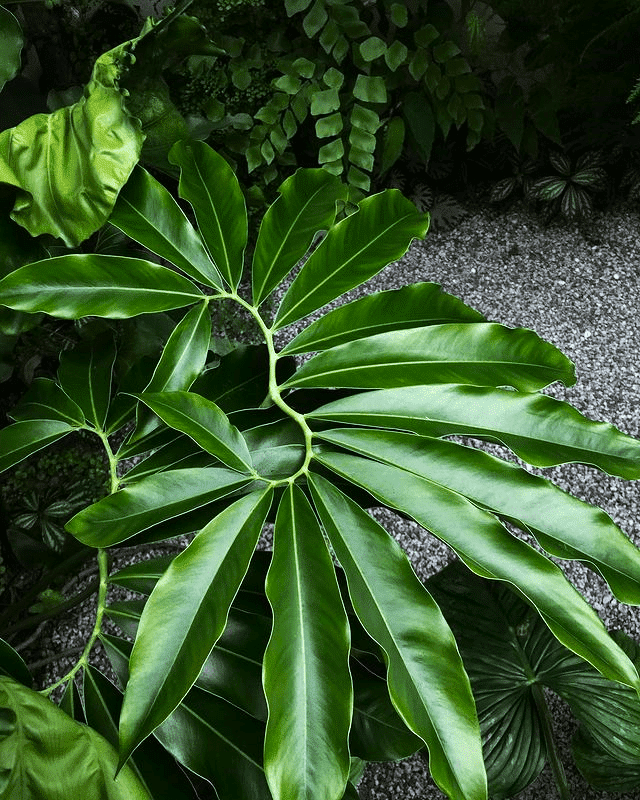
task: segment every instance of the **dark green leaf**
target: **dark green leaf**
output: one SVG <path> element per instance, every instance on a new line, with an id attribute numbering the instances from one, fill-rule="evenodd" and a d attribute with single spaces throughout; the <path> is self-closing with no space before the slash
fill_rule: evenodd
<path id="1" fill-rule="evenodd" d="M 523 394 L 507 390 L 472 386 L 436 385 L 422 387 L 406 387 L 359 394 L 333 402 L 310 413 L 310 417 L 351 424 L 402 429 L 429 436 L 466 435 L 503 443 L 524 460 L 536 466 L 546 467 L 561 463 L 576 462 L 591 464 L 613 475 L 630 479 L 640 478 L 640 441 L 622 433 L 608 423 L 590 421 L 568 404 L 541 394 Z"/>
<path id="2" fill-rule="evenodd" d="M 69 717 L 77 722 L 86 722 L 86 719 L 81 697 L 76 684 L 73 679 L 67 682 L 63 695 L 59 703 L 59 708 L 65 712 Z"/>
<path id="3" fill-rule="evenodd" d="M 266 582 L 266 593 L 273 610 L 273 630 L 264 657 L 264 688 L 269 710 L 264 749 L 265 773 L 275 798 L 296 798 L 324 796 L 336 800 L 342 798 L 349 773 L 348 734 L 351 720 L 353 700 L 349 666 L 349 629 L 331 558 L 313 511 L 301 489 L 292 484 L 282 497 L 275 524 L 274 551 Z"/>
<path id="4" fill-rule="evenodd" d="M 137 463 L 121 477 L 120 483 L 124 484 L 139 480 L 143 477 L 170 469 L 177 469 L 214 466 L 216 461 L 198 445 L 186 436 L 178 435 L 175 440 L 164 445 L 147 457 Z"/>
<path id="5" fill-rule="evenodd" d="M 17 421 L 34 420 L 57 420 L 76 426 L 84 425 L 85 418 L 81 408 L 52 380 L 47 378 L 35 378 L 31 385 L 26 393 L 12 410 L 10 416 Z"/>
<path id="6" fill-rule="evenodd" d="M 245 574 L 272 500 L 271 491 L 253 493 L 237 501 L 208 524 L 184 551 L 175 558 L 154 589 L 144 609 L 131 657 L 129 678 L 120 721 L 120 750 L 122 764 L 142 740 L 169 716 L 195 682 L 210 651 L 224 629 L 229 607 Z"/>
<path id="7" fill-rule="evenodd" d="M 384 649 L 391 699 L 408 727 L 423 739 L 429 748 L 431 774 L 440 788 L 451 796 L 482 799 L 487 797 L 486 778 L 482 757 L 480 733 L 470 686 L 452 634 L 435 602 L 420 583 L 403 552 L 390 536 L 363 510 L 319 476 L 311 475 L 310 479 L 314 502 L 337 557 L 345 571 L 351 599 L 360 620 L 367 631 Z"/>
<path id="8" fill-rule="evenodd" d="M 65 351 L 61 354 L 58 372 L 58 379 L 62 388 L 68 397 L 81 408 L 87 420 L 98 430 L 103 430 L 110 402 L 112 373 L 116 355 L 116 349 L 111 332 L 92 340 L 80 342 L 74 349 Z"/>
<path id="9" fill-rule="evenodd" d="M 389 122 L 383 137 L 382 153 L 380 165 L 380 174 L 385 174 L 397 161 L 400 157 L 404 148 L 405 136 L 405 124 L 403 118 L 399 116 L 395 116 Z"/>
<path id="10" fill-rule="evenodd" d="M 0 281 L 0 302 L 13 309 L 30 312 L 43 311 L 57 317 L 76 319 L 86 316 L 97 316 L 119 319 L 188 306 L 202 299 L 202 292 L 190 281 L 169 269 L 141 259 L 88 254 L 76 254 L 56 257 L 30 264 L 15 271 Z"/>
<path id="11" fill-rule="evenodd" d="M 194 210 L 199 228 L 211 256 L 218 270 L 234 289 L 239 284 L 242 273 L 244 252 L 248 234 L 246 207 L 243 195 L 234 172 L 226 160 L 203 142 L 176 142 L 169 154 L 170 161 L 181 168 L 179 195 L 190 202 Z"/>
<path id="12" fill-rule="evenodd" d="M 408 56 L 408 49 L 402 42 L 395 40 L 386 50 L 384 53 L 384 59 L 389 69 L 394 72 L 403 64 L 405 63 Z"/>
<path id="13" fill-rule="evenodd" d="M 316 387 L 381 388 L 438 383 L 457 383 L 490 386 L 510 385 L 521 391 L 540 389 L 557 380 L 569 385 L 575 384 L 575 372 L 572 364 L 558 349 L 542 340 L 532 331 L 525 329 L 510 329 L 495 323 L 452 323 L 388 331 L 333 347 L 306 361 L 286 383 L 287 387 Z"/>
<path id="14" fill-rule="evenodd" d="M 221 358 L 218 368 L 208 370 L 201 374 L 192 385 L 191 390 L 215 403 L 227 413 L 249 408 L 258 408 L 267 397 L 269 386 L 269 357 L 266 345 L 244 345 L 236 348 Z"/>
<path id="15" fill-rule="evenodd" d="M 69 531 L 83 543 L 93 547 L 107 547 L 125 540 L 136 534 L 162 522 L 175 518 L 206 505 L 248 484 L 250 479 L 238 473 L 224 468 L 198 468 L 172 470 L 145 478 L 132 486 L 119 491 L 88 507 L 72 518 L 66 526 Z M 169 532 L 168 536 L 178 535 Z"/>
<path id="16" fill-rule="evenodd" d="M 17 651 L 14 650 L 4 639 L 0 639 L 0 673 L 12 678 L 25 686 L 30 687 L 32 684 L 32 677 L 24 661 Z"/>
<path id="17" fill-rule="evenodd" d="M 20 25 L 14 15 L 6 8 L 0 6 L 0 51 L 2 55 L 0 62 L 0 92 L 4 85 L 18 74 L 21 64 L 21 53 L 24 43 L 24 39 Z"/>
<path id="18" fill-rule="evenodd" d="M 290 477 L 302 466 L 306 453 L 306 448 L 301 430 L 297 423 L 287 417 L 283 420 L 279 420 L 243 431 L 243 435 L 251 452 L 254 468 L 264 479 L 275 480 Z"/>
<path id="19" fill-rule="evenodd" d="M 222 278 L 208 256 L 201 239 L 167 189 L 141 167 L 137 166 L 119 195 L 110 218 L 110 222 L 143 246 L 172 263 L 193 279 L 218 289 L 222 289 Z"/>
<path id="20" fill-rule="evenodd" d="M 394 189 L 361 200 L 358 211 L 332 227 L 320 245 L 309 258 L 296 277 L 283 299 L 277 314 L 275 325 L 280 328 L 303 317 L 376 274 L 389 263 L 401 257 L 413 238 L 424 236 L 428 227 L 428 216 L 419 214 L 414 205 Z"/>
<path id="21" fill-rule="evenodd" d="M 267 210 L 260 227 L 252 265 L 253 300 L 256 307 L 265 299 L 304 255 L 317 232 L 327 230 L 332 226 L 335 219 L 337 201 L 345 198 L 345 189 L 340 181 L 323 169 L 311 170 L 299 170 L 279 187 L 280 196 Z"/>
<path id="22" fill-rule="evenodd" d="M 29 456 L 73 431 L 75 427 L 65 422 L 56 420 L 26 420 L 17 422 L 0 430 L 0 472 L 10 468 Z"/>
<path id="23" fill-rule="evenodd" d="M 425 96 L 417 92 L 410 92 L 405 96 L 402 108 L 403 114 L 417 150 L 424 163 L 428 164 L 431 157 L 431 152 L 435 136 L 435 119 L 432 107 Z"/>
<path id="24" fill-rule="evenodd" d="M 324 4 L 321 0 L 316 0 L 310 11 L 305 16 L 303 20 L 303 27 L 305 32 L 309 39 L 313 39 L 316 34 L 322 29 L 328 18 L 327 11 Z"/>

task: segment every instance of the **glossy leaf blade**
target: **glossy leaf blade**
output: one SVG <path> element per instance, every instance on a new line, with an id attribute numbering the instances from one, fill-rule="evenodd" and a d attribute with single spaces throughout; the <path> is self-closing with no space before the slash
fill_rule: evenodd
<path id="1" fill-rule="evenodd" d="M 56 420 L 26 420 L 12 424 L 0 430 L 0 472 L 10 468 L 29 456 L 73 431 L 75 427 L 65 422 Z"/>
<path id="2" fill-rule="evenodd" d="M 109 221 L 132 239 L 173 264 L 195 280 L 217 289 L 222 289 L 222 278 L 210 259 L 200 237 L 167 189 L 138 164 L 134 170 L 119 195 Z"/>
<path id="3" fill-rule="evenodd" d="M 265 738 L 264 762 L 266 775 L 274 800 L 304 800 L 321 796 L 329 800 L 342 800 L 349 773 L 348 736 L 352 713 L 353 699 L 349 666 L 349 629 L 331 557 L 312 509 L 300 488 L 291 485 L 284 494 L 276 517 L 273 555 L 266 582 L 266 593 L 273 610 L 273 629 L 264 657 L 263 681 L 269 712 Z"/>
<path id="4" fill-rule="evenodd" d="M 236 427 L 231 424 L 227 416 L 217 405 L 194 393 L 183 391 L 171 392 L 146 392 L 138 397 L 170 427 L 187 435 L 202 448 L 231 468 L 243 472 L 252 470 L 251 456 L 244 439 Z"/>
<path id="5" fill-rule="evenodd" d="M 509 385 L 522 391 L 533 391 L 560 379 L 567 385 L 575 384 L 575 372 L 572 364 L 558 349 L 542 340 L 534 332 L 524 329 L 510 329 L 495 323 L 451 323 L 441 325 L 390 331 L 340 345 L 320 353 L 304 363 L 284 385 L 290 387 L 390 388 L 435 383 L 454 383 L 493 386 Z"/>
<path id="6" fill-rule="evenodd" d="M 28 390 L 21 398 L 18 404 L 11 410 L 10 415 L 15 421 L 38 420 L 57 420 L 73 426 L 80 426 L 84 424 L 85 418 L 82 410 L 79 405 L 72 400 L 57 383 L 47 378 L 40 377 L 34 379 Z"/>
<path id="7" fill-rule="evenodd" d="M 268 394 L 269 374 L 270 368 L 268 351 L 266 345 L 244 345 L 236 348 L 221 358 L 218 367 L 207 370 L 199 376 L 191 387 L 193 391 L 216 403 L 226 413 L 242 409 L 259 407 Z"/>
<path id="8" fill-rule="evenodd" d="M 409 728 L 424 740 L 429 750 L 430 771 L 438 786 L 452 798 L 481 799 L 487 797 L 486 776 L 483 763 L 479 728 L 468 678 L 462 664 L 453 636 L 436 603 L 420 583 L 402 550 L 369 515 L 324 479 L 312 474 L 310 480 L 314 504 L 346 575 L 351 599 L 360 620 L 367 631 L 384 649 L 387 660 L 389 692 L 394 705 Z"/>
<path id="9" fill-rule="evenodd" d="M 548 553 L 561 558 L 577 558 L 588 562 L 601 573 L 618 599 L 625 603 L 640 604 L 640 552 L 603 511 L 573 497 L 546 480 L 478 449 L 439 439 L 425 438 L 406 433 L 365 429 L 336 429 L 316 434 L 319 438 L 390 465 L 395 465 L 465 496 L 477 505 L 491 510 L 532 532 Z"/>
<path id="10" fill-rule="evenodd" d="M 169 269 L 141 259 L 118 256 L 87 254 L 75 254 L 51 258 L 30 264 L 11 273 L 0 282 L 0 303 L 14 309 L 29 312 L 41 311 L 60 318 L 77 319 L 86 316 L 97 316 L 118 319 L 183 307 L 202 300 L 203 296 L 199 289 L 187 279 Z"/>
<path id="11" fill-rule="evenodd" d="M 218 270 L 232 288 L 236 288 L 242 276 L 244 251 L 248 236 L 247 217 L 244 198 L 235 174 L 224 158 L 204 143 L 199 141 L 180 141 L 173 146 L 169 155 L 171 163 L 180 166 L 181 174 L 178 193 L 192 205 L 199 228 L 210 255 Z"/>
<path id="12" fill-rule="evenodd" d="M 326 350 L 359 339 L 388 331 L 457 322 L 483 322 L 484 318 L 481 313 L 467 306 L 457 298 L 442 291 L 438 284 L 425 282 L 369 295 L 334 309 L 302 330 L 281 352 L 290 354 Z"/>
<path id="13" fill-rule="evenodd" d="M 153 393 L 188 390 L 202 371 L 205 365 L 211 337 L 211 318 L 207 302 L 192 308 L 177 325 L 167 341 L 150 381 L 145 388 L 145 392 Z M 138 406 L 136 428 L 128 443 L 132 443 L 151 433 L 158 426 L 158 420 L 151 413 Z"/>
<path id="14" fill-rule="evenodd" d="M 640 441 L 622 433 L 608 423 L 590 421 L 567 403 L 539 394 L 523 394 L 507 390 L 472 386 L 435 385 L 420 387 L 403 387 L 359 394 L 332 402 L 310 413 L 308 417 L 351 424 L 400 429 L 435 437 L 457 434 L 501 442 L 524 460 L 535 466 L 545 467 L 570 462 L 591 464 L 612 475 L 630 479 L 640 478 Z"/>
<path id="15" fill-rule="evenodd" d="M 280 195 L 265 213 L 260 227 L 252 265 L 253 299 L 254 305 L 259 306 L 305 254 L 317 232 L 329 229 L 335 221 L 337 200 L 345 199 L 345 188 L 341 181 L 324 169 L 306 169 L 298 171 L 282 183 L 278 190 Z"/>
<path id="16" fill-rule="evenodd" d="M 7 798 L 54 797 L 90 797 L 99 800 L 153 800 L 129 767 L 125 767 L 116 781 L 114 777 L 117 760 L 116 750 L 93 729 L 74 721 L 48 699 L 9 678 L 0 676 L 0 766 L 2 796 Z"/>
<path id="17" fill-rule="evenodd" d="M 103 429 L 110 403 L 112 375 L 116 354 L 116 349 L 111 333 L 91 341 L 82 342 L 73 349 L 65 351 L 61 354 L 58 372 L 58 379 L 64 392 L 81 407 L 86 418 L 98 431 Z"/>
<path id="18" fill-rule="evenodd" d="M 93 547 L 107 547 L 125 540 L 142 531 L 201 507 L 242 487 L 250 482 L 249 478 L 224 468 L 196 468 L 168 471 L 144 479 L 103 499 L 80 512 L 67 523 L 67 530 L 83 543 Z"/>
<path id="19" fill-rule="evenodd" d="M 0 638 L 0 673 L 12 678 L 25 686 L 31 687 L 32 682 L 32 677 L 23 659 L 17 651 L 3 639 Z"/>
<path id="20" fill-rule="evenodd" d="M 275 328 L 281 328 L 307 315 L 375 275 L 389 263 L 401 257 L 407 250 L 413 238 L 423 237 L 428 229 L 429 217 L 419 213 L 414 205 L 396 190 L 388 190 L 361 200 L 358 212 L 334 225 L 297 275 L 284 297 L 276 315 Z"/>
<path id="21" fill-rule="evenodd" d="M 439 485 L 399 468 L 371 461 L 355 456 L 327 452 L 317 456 L 319 461 L 348 480 L 365 489 L 386 505 L 407 514 L 427 530 L 449 545 L 472 571 L 483 577 L 512 583 L 538 611 L 559 641 L 586 660 L 607 677 L 640 690 L 640 679 L 633 664 L 608 635 L 600 619 L 564 575 L 560 569 L 525 542 L 513 536 L 490 514 L 478 508 L 464 497 Z"/>
<path id="22" fill-rule="evenodd" d="M 24 39 L 21 27 L 15 16 L 6 8 L 0 6 L 0 50 L 3 55 L 0 65 L 0 92 L 4 85 L 18 74 L 21 64 L 21 53 L 24 43 Z"/>
<path id="23" fill-rule="evenodd" d="M 195 682 L 209 653 L 225 627 L 229 607 L 246 572 L 272 500 L 271 492 L 255 492 L 237 501 L 208 524 L 184 551 L 175 558 L 154 589 L 144 608 L 130 661 L 130 672 L 120 720 L 120 741 L 121 763 L 125 761 L 138 744 L 171 714 Z"/>

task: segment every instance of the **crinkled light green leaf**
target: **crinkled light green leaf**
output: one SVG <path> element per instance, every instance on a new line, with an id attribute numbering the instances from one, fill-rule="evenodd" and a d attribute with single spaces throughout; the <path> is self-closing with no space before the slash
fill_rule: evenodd
<path id="1" fill-rule="evenodd" d="M 279 198 L 267 209 L 260 226 L 252 266 L 253 302 L 257 306 L 262 302 L 305 254 L 317 232 L 328 230 L 335 220 L 337 200 L 346 199 L 344 186 L 340 180 L 323 169 L 299 170 L 279 187 Z"/>
<path id="2" fill-rule="evenodd" d="M 99 501 L 75 515 L 67 524 L 66 528 L 80 541 L 92 547 L 107 547 L 125 540 L 146 529 L 204 506 L 248 484 L 251 478 L 224 468 L 194 468 L 171 470 L 148 477 Z M 167 532 L 167 538 L 178 534 Z"/>
<path id="3" fill-rule="evenodd" d="M 20 421 L 0 430 L 0 472 L 10 468 L 34 453 L 54 442 L 76 429 L 76 426 L 60 420 L 30 420 Z"/>
<path id="4" fill-rule="evenodd" d="M 15 127 L 0 133 L 0 182 L 17 187 L 18 193 L 11 217 L 33 235 L 46 234 L 62 238 L 67 246 L 76 246 L 106 222 L 118 195 L 139 158 L 144 138 L 139 121 L 127 112 L 119 81 L 131 58 L 129 41 L 98 57 L 91 78 L 80 101 L 49 114 L 37 114 L 28 118 Z"/>
<path id="5" fill-rule="evenodd" d="M 398 545 L 368 514 L 324 479 L 314 474 L 310 478 L 313 500 L 325 530 L 346 575 L 350 597 L 357 615 L 367 631 L 384 649 L 388 672 L 389 693 L 398 712 L 410 729 L 424 740 L 429 750 L 429 770 L 438 786 L 451 797 L 480 800 L 487 797 L 486 777 L 483 763 L 479 727 L 470 686 L 452 634 L 437 605 L 414 573 L 408 560 Z"/>
<path id="6" fill-rule="evenodd" d="M 92 340 L 81 342 L 72 350 L 61 352 L 58 379 L 63 391 L 81 407 L 86 419 L 98 430 L 102 430 L 105 422 L 111 397 L 112 374 L 116 355 L 116 349 L 111 332 Z"/>
<path id="7" fill-rule="evenodd" d="M 58 420 L 74 426 L 84 425 L 85 418 L 81 408 L 71 399 L 55 381 L 47 378 L 35 378 L 28 390 L 22 397 L 19 403 L 11 411 L 10 416 L 16 421 L 35 420 Z"/>
<path id="8" fill-rule="evenodd" d="M 307 315 L 376 274 L 388 264 L 404 255 L 413 238 L 423 238 L 429 226 L 429 216 L 420 214 L 414 205 L 397 190 L 388 190 L 366 198 L 359 203 L 359 210 L 332 227 L 320 245 L 309 258 L 296 277 L 286 293 L 276 315 L 275 326 L 281 328 Z"/>
<path id="9" fill-rule="evenodd" d="M 349 773 L 348 737 L 352 713 L 353 697 L 349 667 L 349 629 L 331 557 L 312 509 L 301 489 L 291 485 L 282 496 L 275 523 L 273 556 L 266 580 L 266 593 L 273 610 L 273 630 L 264 656 L 263 681 L 269 712 L 265 737 L 264 763 L 266 775 L 274 800 L 301 800 L 321 796 L 329 800 L 342 800 Z"/>
<path id="10" fill-rule="evenodd" d="M 248 236 L 248 225 L 244 198 L 235 174 L 224 158 L 201 141 L 186 142 L 182 140 L 174 145 L 169 154 L 169 160 L 181 168 L 179 187 L 180 196 L 188 201 L 193 207 L 200 232 L 207 246 L 210 255 L 218 270 L 234 290 L 239 283 L 242 275 L 244 251 Z"/>
<path id="11" fill-rule="evenodd" d="M 640 479 L 640 442 L 621 432 L 608 423 L 590 421 L 567 403 L 539 394 L 524 394 L 497 388 L 451 385 L 404 387 L 357 394 L 325 405 L 308 414 L 309 417 L 343 423 L 401 429 L 429 436 L 465 435 L 503 443 L 522 459 L 535 466 L 546 467 L 568 462 L 591 463 L 609 474 L 629 479 Z"/>
<path id="12" fill-rule="evenodd" d="M 209 523 L 183 552 L 175 558 L 154 589 L 145 606 L 131 657 L 130 672 L 120 720 L 120 743 L 121 763 L 125 762 L 137 745 L 171 714 L 195 682 L 210 651 L 224 629 L 230 605 L 246 572 L 272 500 L 272 495 L 270 491 L 252 493 L 238 500 Z"/>
<path id="13" fill-rule="evenodd" d="M 478 449 L 468 447 L 446 440 L 422 437 L 407 433 L 366 429 L 348 429 L 328 430 L 317 434 L 319 438 L 390 465 L 395 465 L 463 495 L 479 506 L 489 509 L 533 533 L 545 550 L 555 556 L 586 561 L 601 573 L 618 599 L 624 603 L 640 604 L 640 551 L 603 511 L 573 497 L 546 480 Z"/>
<path id="14" fill-rule="evenodd" d="M 316 456 L 320 462 L 348 480 L 363 488 L 387 506 L 405 513 L 452 548 L 472 571 L 483 577 L 512 583 L 539 612 L 555 636 L 568 648 L 588 661 L 607 677 L 622 682 L 640 691 L 640 679 L 633 664 L 608 635 L 600 619 L 558 567 L 522 540 L 513 536 L 490 514 L 477 507 L 461 495 L 438 484 L 397 467 L 379 463 L 356 456 L 326 452 Z"/>
<path id="15" fill-rule="evenodd" d="M 184 213 L 166 188 L 141 167 L 137 165 L 119 195 L 109 221 L 130 237 L 154 253 L 171 262 L 191 278 L 214 288 L 222 289 L 222 278 L 210 259 L 199 235 L 192 226 Z"/>
<path id="16" fill-rule="evenodd" d="M 173 392 L 146 392 L 138 397 L 170 427 L 186 434 L 202 448 L 233 469 L 243 472 L 251 470 L 251 456 L 244 439 L 236 427 L 231 424 L 227 416 L 217 405 L 194 393 L 183 391 Z"/>
<path id="17" fill-rule="evenodd" d="M 384 291 L 360 298 L 329 312 L 302 330 L 281 352 L 289 354 L 325 350 L 342 344 L 388 331 L 455 322 L 484 322 L 484 316 L 467 306 L 459 299 L 442 291 L 438 284 L 425 282 L 406 286 L 400 289 Z"/>
<path id="18" fill-rule="evenodd" d="M 21 65 L 21 53 L 24 43 L 24 38 L 20 24 L 13 14 L 7 9 L 0 6 L 0 52 L 2 56 L 0 60 L 0 92 L 5 84 L 17 75 Z"/>
<path id="19" fill-rule="evenodd" d="M 117 256 L 86 254 L 72 254 L 32 263 L 13 272 L 0 281 L 0 303 L 14 309 L 29 312 L 43 311 L 64 319 L 79 319 L 86 316 L 96 316 L 119 319 L 184 307 L 203 299 L 203 294 L 193 283 L 172 270 L 141 259 Z"/>
<path id="20" fill-rule="evenodd" d="M 117 757 L 116 750 L 93 729 L 75 722 L 48 699 L 7 677 L 0 676 L 0 795 L 8 800 L 24 800 L 37 797 L 58 800 L 73 797 L 86 797 L 95 800 L 152 800 L 151 796 L 129 766 L 114 780 Z"/>
<path id="21" fill-rule="evenodd" d="M 452 323 L 389 331 L 333 347 L 306 361 L 284 385 L 290 387 L 388 388 L 437 383 L 458 383 L 491 386 L 509 385 L 522 391 L 537 390 L 559 379 L 567 385 L 575 384 L 575 372 L 572 363 L 557 348 L 541 339 L 532 331 L 525 329 L 509 329 L 497 323 Z"/>

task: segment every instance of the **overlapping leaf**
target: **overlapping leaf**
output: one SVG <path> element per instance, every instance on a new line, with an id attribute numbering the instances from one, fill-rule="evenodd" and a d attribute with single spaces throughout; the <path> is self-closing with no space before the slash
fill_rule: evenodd
<path id="1" fill-rule="evenodd" d="M 109 333 L 94 340 L 79 343 L 73 350 L 64 351 L 61 355 L 58 373 L 58 380 L 63 391 L 80 406 L 85 417 L 98 431 L 103 429 L 110 403 L 112 375 L 116 353 L 116 348 L 112 337 Z"/>
<path id="2" fill-rule="evenodd" d="M 49 445 L 76 429 L 75 427 L 66 422 L 59 420 L 30 420 L 21 421 L 0 430 L 0 472 L 10 468 L 34 453 Z"/>
<path id="3" fill-rule="evenodd" d="M 18 404 L 11 411 L 10 416 L 17 421 L 36 420 L 56 420 L 75 426 L 84 425 L 85 417 L 79 405 L 73 401 L 55 381 L 47 378 L 40 377 L 34 379 L 27 392 L 23 395 Z"/>
<path id="4" fill-rule="evenodd" d="M 6 8 L 0 6 L 0 49 L 2 56 L 0 63 L 0 92 L 5 83 L 15 77 L 20 69 L 21 61 L 21 53 L 24 43 L 24 39 L 20 25 L 14 15 Z"/>

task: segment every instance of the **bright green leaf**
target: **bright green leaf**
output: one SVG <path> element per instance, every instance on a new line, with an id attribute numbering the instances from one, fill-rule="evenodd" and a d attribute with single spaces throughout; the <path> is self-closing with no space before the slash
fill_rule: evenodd
<path id="1" fill-rule="evenodd" d="M 315 127 L 317 138 L 326 138 L 336 136 L 343 130 L 343 117 L 339 112 L 328 116 L 319 118 L 316 122 Z"/>
<path id="2" fill-rule="evenodd" d="M 358 74 L 353 90 L 353 94 L 357 99 L 368 102 L 377 103 L 387 103 L 387 93 L 384 78 L 377 76 L 367 76 L 362 74 Z"/>
<path id="3" fill-rule="evenodd" d="M 342 139 L 338 138 L 333 141 L 321 147 L 318 152 L 318 162 L 322 164 L 326 162 L 334 162 L 340 159 L 344 154 L 344 147 Z"/>
<path id="4" fill-rule="evenodd" d="M 337 88 L 331 88 L 313 93 L 311 101 L 311 113 L 315 116 L 321 116 L 336 111 L 340 108 L 340 97 Z"/>
<path id="5" fill-rule="evenodd" d="M 376 36 L 371 36 L 359 44 L 360 53 L 365 62 L 370 62 L 385 54 L 387 50 L 387 45 L 382 39 Z"/>
<path id="6" fill-rule="evenodd" d="M 405 63 L 408 56 L 408 48 L 401 42 L 397 40 L 392 43 L 392 44 L 384 53 L 385 62 L 391 71 L 395 72 L 401 65 Z"/>
<path id="7" fill-rule="evenodd" d="M 355 103 L 351 112 L 351 124 L 374 135 L 380 126 L 380 119 L 377 112 Z"/>
<path id="8" fill-rule="evenodd" d="M 331 67 L 323 74 L 323 82 L 329 87 L 337 90 L 341 88 L 344 82 L 344 74 L 333 67 Z"/>
<path id="9" fill-rule="evenodd" d="M 29 420 L 19 421 L 0 430 L 0 473 L 12 467 L 29 456 L 66 435 L 77 428 L 65 422 L 57 420 Z"/>

